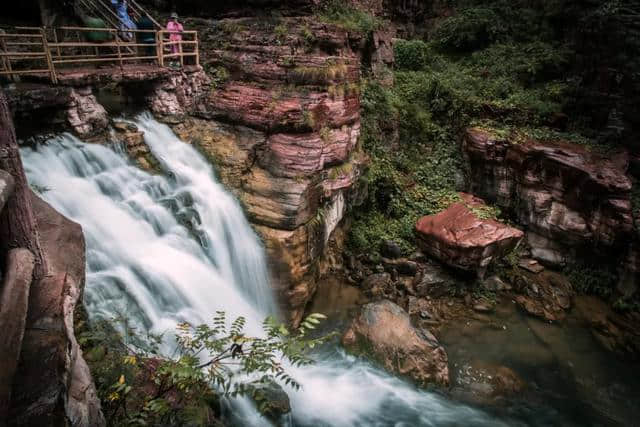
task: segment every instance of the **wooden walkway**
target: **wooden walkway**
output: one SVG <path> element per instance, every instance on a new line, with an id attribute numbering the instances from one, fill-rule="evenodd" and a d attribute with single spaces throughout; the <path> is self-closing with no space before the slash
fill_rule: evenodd
<path id="1" fill-rule="evenodd" d="M 17 81 L 24 76 L 32 76 L 40 79 L 45 78 L 54 84 L 71 82 L 80 78 L 89 79 L 99 79 L 106 74 L 126 74 L 132 77 L 144 70 L 146 75 L 155 73 L 164 74 L 167 65 L 174 64 L 183 67 L 191 65 L 199 66 L 199 50 L 198 33 L 194 31 L 183 31 L 181 41 L 171 41 L 169 32 L 162 30 L 120 30 L 105 28 L 62 27 L 56 28 L 34 27 L 18 27 L 8 30 L 0 30 L 0 76 L 8 76 L 12 81 Z"/>

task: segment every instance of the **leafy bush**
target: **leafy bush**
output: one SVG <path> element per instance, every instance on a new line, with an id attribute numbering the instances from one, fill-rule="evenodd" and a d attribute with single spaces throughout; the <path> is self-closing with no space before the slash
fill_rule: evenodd
<path id="1" fill-rule="evenodd" d="M 291 331 L 285 326 L 268 317 L 263 323 L 264 337 L 249 336 L 244 332 L 245 320 L 242 316 L 229 323 L 224 312 L 216 312 L 211 325 L 194 326 L 187 323 L 179 324 L 176 337 L 177 347 L 176 355 L 172 357 L 161 356 L 158 350 L 162 337 L 149 335 L 143 340 L 125 320 L 121 333 L 115 330 L 110 322 L 98 322 L 78 336 L 94 377 L 109 425 L 211 425 L 213 419 L 220 414 L 220 399 L 248 395 L 259 403 L 259 410 L 266 410 L 269 403 L 264 400 L 263 389 L 277 382 L 299 389 L 299 383 L 285 371 L 283 360 L 295 367 L 314 363 L 308 352 L 332 338 L 332 334 L 313 338 L 310 334 L 325 316 L 315 313 L 305 318 L 297 331 Z"/>
<path id="2" fill-rule="evenodd" d="M 617 275 L 613 269 L 610 270 L 603 266 L 599 267 L 595 267 L 591 265 L 581 264 L 576 264 L 565 267 L 564 272 L 576 291 L 585 294 L 591 294 L 604 297 L 609 297 L 615 288 L 618 279 Z"/>
<path id="3" fill-rule="evenodd" d="M 427 44 L 420 40 L 399 40 L 394 45 L 394 53 L 395 65 L 398 69 L 414 71 L 418 71 L 424 69 L 427 65 L 431 53 Z"/>
<path id="4" fill-rule="evenodd" d="M 527 86 L 542 81 L 559 78 L 567 68 L 571 51 L 564 47 L 556 47 L 547 43 L 537 41 L 535 42 L 518 44 L 512 43 L 495 44 L 479 52 L 475 52 L 465 61 L 467 66 L 478 72 L 483 72 L 485 78 L 489 79 L 503 77 L 516 77 L 518 81 Z"/>
<path id="5" fill-rule="evenodd" d="M 348 31 L 363 34 L 367 34 L 382 27 L 383 23 L 380 19 L 365 11 L 354 6 L 348 2 L 337 0 L 333 0 L 323 5 L 316 12 L 316 17 L 322 21 L 336 25 Z"/>
<path id="6" fill-rule="evenodd" d="M 505 28 L 503 23 L 499 16 L 493 10 L 489 8 L 476 7 L 462 10 L 455 15 L 444 20 L 440 24 L 435 30 L 432 37 L 441 48 L 462 51 L 468 51 L 484 47 L 491 43 L 500 39 L 505 36 Z"/>

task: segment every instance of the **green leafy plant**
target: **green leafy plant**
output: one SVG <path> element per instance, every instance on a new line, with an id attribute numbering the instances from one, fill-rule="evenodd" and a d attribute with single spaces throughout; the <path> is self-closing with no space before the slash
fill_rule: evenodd
<path id="1" fill-rule="evenodd" d="M 363 10 L 354 6 L 350 3 L 337 0 L 332 0 L 323 4 L 316 11 L 316 17 L 321 21 L 333 24 L 352 32 L 363 34 L 367 34 L 384 26 L 382 20 Z"/>
<path id="2" fill-rule="evenodd" d="M 298 329 L 292 330 L 271 318 L 264 319 L 262 336 L 250 336 L 245 331 L 246 318 L 239 317 L 229 323 L 224 312 L 218 311 L 210 324 L 194 325 L 183 323 L 178 325 L 175 339 L 177 346 L 175 357 L 162 356 L 158 350 L 163 338 L 150 335 L 142 339 L 126 321 L 121 331 L 114 330 L 112 322 L 99 322 L 79 335 L 98 388 L 104 411 L 110 425 L 210 425 L 211 420 L 219 416 L 221 400 L 244 396 L 252 397 L 258 404 L 258 409 L 269 409 L 264 397 L 264 387 L 279 383 L 299 390 L 300 384 L 287 373 L 286 365 L 297 367 L 313 364 L 310 351 L 332 338 L 333 334 L 313 336 L 314 329 L 326 317 L 321 314 L 311 314 L 302 321 Z"/>
<path id="3" fill-rule="evenodd" d="M 284 43 L 289 32 L 289 30 L 286 24 L 284 23 L 280 23 L 274 27 L 274 33 L 279 44 L 283 44 Z"/>
<path id="4" fill-rule="evenodd" d="M 456 50 L 471 50 L 484 47 L 492 42 L 496 41 L 505 35 L 505 27 L 500 18 L 491 8 L 477 7 L 461 10 L 453 16 L 446 19 L 438 26 L 434 32 L 433 37 L 441 47 Z"/>
<path id="5" fill-rule="evenodd" d="M 428 65 L 429 58 L 432 54 L 427 44 L 421 40 L 399 40 L 393 45 L 394 51 L 395 66 L 399 69 L 403 70 L 418 71 L 423 69 Z"/>

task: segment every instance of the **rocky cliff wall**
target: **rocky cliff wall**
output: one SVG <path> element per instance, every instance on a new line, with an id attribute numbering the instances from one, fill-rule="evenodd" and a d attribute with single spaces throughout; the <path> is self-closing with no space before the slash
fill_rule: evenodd
<path id="1" fill-rule="evenodd" d="M 283 310 L 294 324 L 301 319 L 307 303 L 315 292 L 318 279 L 337 258 L 328 253 L 328 246 L 339 252 L 341 243 L 331 239 L 343 226 L 346 212 L 360 203 L 364 189 L 359 181 L 369 160 L 358 146 L 360 131 L 360 75 L 362 66 L 370 67 L 373 73 L 380 73 L 393 62 L 392 33 L 380 31 L 370 35 L 349 32 L 337 26 L 320 22 L 312 16 L 276 18 L 262 16 L 216 20 L 192 20 L 186 25 L 200 32 L 202 67 L 186 67 L 181 70 L 132 70 L 118 74 L 101 73 L 84 76 L 79 72 L 67 79 L 62 87 L 15 88 L 11 97 L 15 115 L 27 118 L 46 110 L 56 111 L 56 120 L 65 122 L 61 126 L 86 140 L 103 139 L 112 123 L 134 158 L 144 167 L 152 167 L 136 130 L 121 129 L 112 120 L 96 95 L 102 87 L 116 85 L 131 96 L 140 98 L 156 116 L 171 125 L 183 140 L 196 146 L 215 166 L 222 180 L 243 203 L 248 217 L 264 240 Z"/>
<path id="2" fill-rule="evenodd" d="M 195 145 L 216 165 L 223 182 L 235 192 L 245 207 L 248 217 L 264 240 L 278 292 L 284 311 L 295 325 L 301 318 L 307 302 L 312 298 L 322 271 L 326 270 L 327 248 L 336 229 L 340 228 L 347 209 L 359 203 L 362 191 L 359 181 L 368 160 L 358 146 L 360 129 L 359 92 L 361 49 L 367 43 L 360 37 L 354 37 L 338 27 L 317 22 L 312 17 L 290 17 L 275 19 L 252 18 L 228 19 L 210 23 L 199 29 L 204 45 L 202 54 L 204 66 L 212 77 L 212 89 L 193 111 L 192 116 L 173 128 L 182 139 Z"/>
<path id="3" fill-rule="evenodd" d="M 628 283 L 637 270 L 636 265 L 635 241 L 631 198 L 632 182 L 627 175 L 628 155 L 625 150 L 605 157 L 582 146 L 564 141 L 545 141 L 530 139 L 523 141 L 510 140 L 486 129 L 470 128 L 463 135 L 462 148 L 469 174 L 470 190 L 510 212 L 527 231 L 527 241 L 531 248 L 533 257 L 552 266 L 561 266 L 578 261 L 587 261 L 586 255 L 618 263 Z"/>

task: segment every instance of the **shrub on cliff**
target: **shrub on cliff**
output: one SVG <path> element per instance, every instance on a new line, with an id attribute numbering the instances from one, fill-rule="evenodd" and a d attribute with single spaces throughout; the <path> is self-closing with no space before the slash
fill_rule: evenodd
<path id="1" fill-rule="evenodd" d="M 260 412 L 269 413 L 273 406 L 267 399 L 265 390 L 272 389 L 276 382 L 298 389 L 301 385 L 285 370 L 284 363 L 297 367 L 314 363 L 308 352 L 327 341 L 332 335 L 311 337 L 310 333 L 324 317 L 321 313 L 307 316 L 296 331 L 291 331 L 285 326 L 268 317 L 263 323 L 264 336 L 248 336 L 244 331 L 245 319 L 241 316 L 229 324 L 224 312 L 217 312 L 210 326 L 206 324 L 195 326 L 185 323 L 179 324 L 175 338 L 177 346 L 174 357 L 162 356 L 158 348 L 162 338 L 150 335 L 143 338 L 124 320 L 121 334 L 109 322 L 98 322 L 79 335 L 79 342 L 83 345 L 109 425 L 213 425 L 219 417 L 221 400 L 241 396 L 249 396 L 255 401 Z"/>
<path id="2" fill-rule="evenodd" d="M 398 69 L 405 70 L 418 71 L 423 69 L 427 66 L 429 59 L 432 54 L 427 44 L 421 40 L 399 40 L 394 43 L 394 59 L 395 65 Z"/>
<path id="3" fill-rule="evenodd" d="M 356 7 L 348 2 L 337 0 L 332 0 L 322 4 L 316 9 L 316 17 L 325 22 L 331 23 L 351 32 L 363 34 L 367 34 L 382 27 L 382 20 L 371 14 L 361 9 Z"/>
<path id="4" fill-rule="evenodd" d="M 501 19 L 492 9 L 488 8 L 477 7 L 462 10 L 441 22 L 439 26 L 434 31 L 432 36 L 439 46 L 445 49 L 461 51 L 468 51 L 484 47 L 500 39 L 505 36 L 505 26 Z"/>

